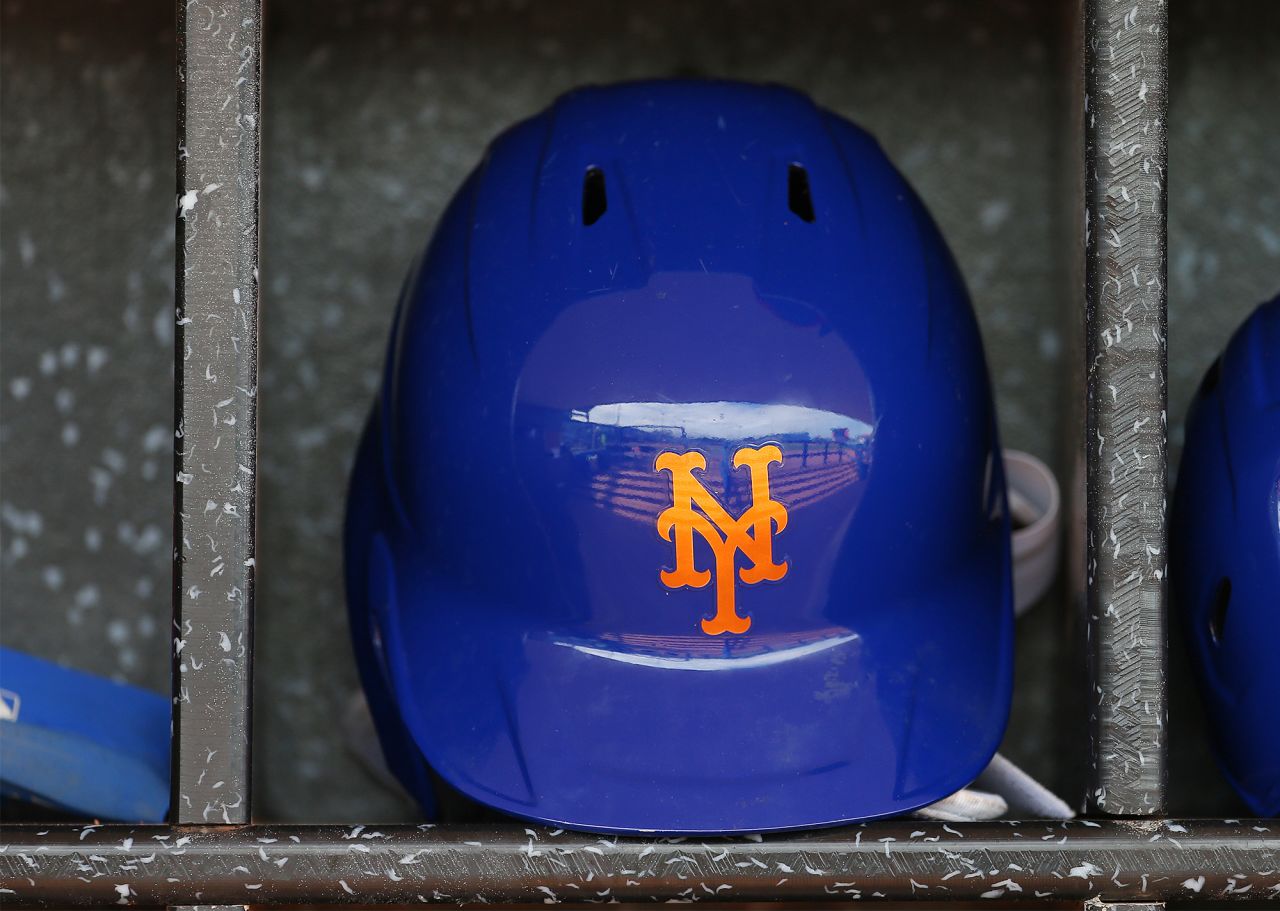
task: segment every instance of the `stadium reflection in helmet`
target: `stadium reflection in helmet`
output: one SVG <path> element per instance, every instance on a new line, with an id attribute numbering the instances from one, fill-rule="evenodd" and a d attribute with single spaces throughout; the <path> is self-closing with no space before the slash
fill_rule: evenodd
<path id="1" fill-rule="evenodd" d="M 1173 517 L 1171 587 L 1186 631 L 1220 767 L 1254 813 L 1268 817 L 1280 814 L 1280 705 L 1269 671 L 1280 652 L 1280 307 L 1279 298 L 1257 308 L 1236 332 L 1204 378 L 1187 417 L 1185 446 L 1178 474 Z"/>
<path id="2" fill-rule="evenodd" d="M 347 583 L 355 652 L 389 765 L 432 815 L 438 781 L 493 809 L 542 822 L 604 832 L 731 833 L 830 825 L 910 811 L 966 786 L 988 762 L 1002 735 L 1010 703 L 1012 622 L 1008 516 L 991 395 L 978 329 L 961 280 L 932 219 L 869 135 L 787 88 L 673 80 L 579 90 L 499 137 L 448 209 L 401 295 L 385 376 L 352 472 L 346 532 Z"/>

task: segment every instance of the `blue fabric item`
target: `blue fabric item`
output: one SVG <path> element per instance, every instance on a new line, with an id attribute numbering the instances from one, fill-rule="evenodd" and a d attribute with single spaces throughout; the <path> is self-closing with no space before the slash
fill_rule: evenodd
<path id="1" fill-rule="evenodd" d="M 1254 812 L 1265 817 L 1280 815 L 1280 708 L 1273 670 L 1280 648 L 1280 297 L 1259 307 L 1234 334 L 1223 353 L 1207 373 L 1189 411 L 1174 503 L 1171 587 L 1185 627 L 1219 762 L 1228 779 Z"/>
<path id="2" fill-rule="evenodd" d="M 169 802 L 170 700 L 156 693 L 77 671 L 7 648 L 0 648 L 0 787 L 6 796 L 51 806 L 89 818 L 118 821 L 164 822 Z"/>
<path id="3" fill-rule="evenodd" d="M 346 529 L 348 599 L 357 658 L 390 766 L 432 813 L 431 771 L 471 798 L 518 817 L 607 832 L 730 833 L 831 825 L 914 810 L 971 783 L 995 752 L 1006 724 L 1011 690 L 1012 608 L 1006 495 L 988 378 L 975 317 L 950 253 L 923 206 L 869 135 L 789 89 L 720 82 L 666 81 L 581 89 L 498 138 L 453 201 L 403 290 L 382 388 L 354 466 Z"/>

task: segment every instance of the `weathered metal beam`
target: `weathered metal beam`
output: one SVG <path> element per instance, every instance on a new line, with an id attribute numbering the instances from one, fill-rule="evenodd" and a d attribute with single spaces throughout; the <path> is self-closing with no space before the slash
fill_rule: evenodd
<path id="1" fill-rule="evenodd" d="M 1257 821 L 1138 821 L 945 824 L 906 819 L 806 834 L 738 839 L 628 839 L 515 826 L 475 828 L 249 826 L 245 827 L 10 827 L 0 851 L 0 884 L 6 907 L 207 904 L 407 904 L 444 902 L 529 903 L 689 900 L 712 901 L 952 900 L 1001 899 L 1022 903 L 1098 899 L 1109 902 L 1275 900 L 1280 894 L 1280 833 Z"/>
<path id="2" fill-rule="evenodd" d="M 1087 432 L 1087 623 L 1093 688 L 1089 695 L 1092 775 L 1087 802 L 1096 813 L 1130 816 L 1162 814 L 1165 800 L 1167 603 L 1166 458 L 1166 196 L 1167 6 L 1164 0 L 1085 0 L 1085 132 Z"/>
<path id="3" fill-rule="evenodd" d="M 257 457 L 258 243 L 260 116 L 260 0 L 177 0 L 178 99 L 176 317 L 176 370 L 173 633 L 174 726 L 171 819 L 177 823 L 240 823 L 249 820 L 252 623 L 256 561 L 255 510 Z"/>

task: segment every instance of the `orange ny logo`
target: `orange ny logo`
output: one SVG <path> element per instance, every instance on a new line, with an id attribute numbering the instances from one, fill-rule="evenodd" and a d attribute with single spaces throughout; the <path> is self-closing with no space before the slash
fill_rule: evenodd
<path id="1" fill-rule="evenodd" d="M 701 622 L 705 634 L 744 633 L 749 629 L 752 620 L 737 613 L 735 603 L 735 557 L 739 550 L 750 563 L 737 572 L 744 584 L 784 579 L 789 565 L 773 561 L 773 532 L 782 532 L 789 519 L 784 505 L 770 498 L 769 465 L 784 461 L 779 447 L 771 444 L 757 448 L 742 447 L 733 455 L 733 468 L 748 467 L 751 483 L 751 505 L 736 519 L 732 517 L 720 502 L 692 473 L 706 470 L 706 459 L 700 452 L 662 452 L 656 459 L 655 470 L 671 472 L 672 504 L 657 517 L 657 530 L 663 539 L 675 543 L 676 569 L 660 571 L 661 582 L 671 589 L 683 587 L 702 588 L 710 582 L 713 569 L 697 570 L 694 559 L 694 533 L 704 539 L 714 553 L 714 572 L 716 579 L 716 615 Z"/>

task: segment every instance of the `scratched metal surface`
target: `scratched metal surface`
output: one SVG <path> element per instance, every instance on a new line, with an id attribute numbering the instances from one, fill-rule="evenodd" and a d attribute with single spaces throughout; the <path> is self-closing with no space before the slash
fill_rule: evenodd
<path id="1" fill-rule="evenodd" d="M 1085 447 L 1087 471 L 1087 622 L 1095 697 L 1089 700 L 1092 778 L 1087 801 L 1098 812 L 1119 815 L 1153 815 L 1164 811 L 1166 780 L 1166 641 L 1167 559 L 1165 438 L 1166 308 L 1165 206 L 1166 202 L 1167 8 L 1163 0 L 1087 0 L 1085 53 L 1086 356 L 1088 391 Z"/>
<path id="2" fill-rule="evenodd" d="M 534 904 L 681 901 L 1002 900 L 1024 904 L 1050 898 L 1060 901 L 1156 901 L 1219 904 L 1226 900 L 1266 901 L 1280 895 L 1280 837 L 1267 826 L 1247 821 L 1003 823 L 945 825 L 904 820 L 781 838 L 640 841 L 518 827 L 437 830 L 404 827 L 190 829 L 167 833 L 117 826 L 46 831 L 27 826 L 10 834 L 0 852 L 0 888 L 7 889 L 5 906 L 217 904 L 232 905 L 525 902 Z M 72 882 L 75 892 L 53 890 L 55 876 Z"/>
<path id="3" fill-rule="evenodd" d="M 174 489 L 174 747 L 172 820 L 177 823 L 242 823 L 250 817 L 250 742 L 253 616 L 256 558 L 258 339 L 258 246 L 261 22 L 259 0 L 216 0 L 178 5 L 177 289 L 175 474 Z"/>

